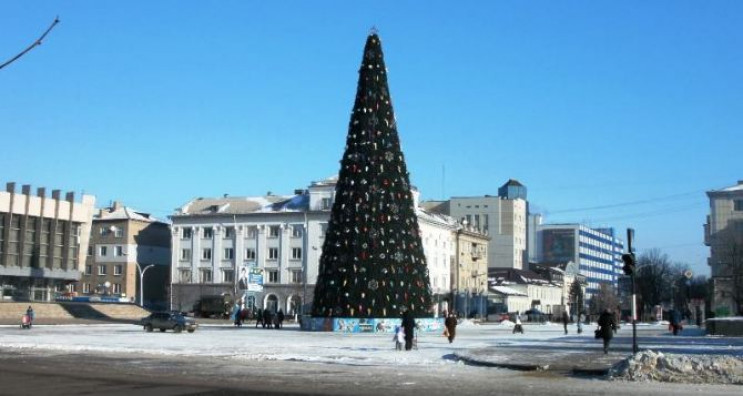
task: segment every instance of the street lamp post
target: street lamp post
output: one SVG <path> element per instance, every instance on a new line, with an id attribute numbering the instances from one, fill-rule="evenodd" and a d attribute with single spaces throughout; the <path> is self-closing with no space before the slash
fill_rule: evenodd
<path id="1" fill-rule="evenodd" d="M 139 302 L 141 307 L 144 307 L 143 300 L 143 295 L 144 285 L 143 280 L 145 272 L 149 269 L 154 266 L 154 264 L 150 264 L 142 268 L 138 262 L 135 262 L 136 265 L 139 271 L 140 277 L 140 297 Z"/>

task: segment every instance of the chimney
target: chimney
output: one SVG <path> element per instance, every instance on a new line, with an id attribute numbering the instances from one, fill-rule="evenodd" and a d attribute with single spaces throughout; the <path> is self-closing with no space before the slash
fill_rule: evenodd
<path id="1" fill-rule="evenodd" d="M 113 208 L 112 206 L 113 211 L 115 211 L 122 208 L 123 206 L 121 202 L 119 201 L 114 201 L 113 204 Z"/>
<path id="2" fill-rule="evenodd" d="M 10 182 L 6 183 L 6 192 L 13 194 L 15 193 L 15 182 Z"/>
<path id="3" fill-rule="evenodd" d="M 74 192 L 67 192 L 65 197 L 66 201 L 70 202 L 70 203 L 74 202 Z"/>
<path id="4" fill-rule="evenodd" d="M 41 187 L 37 189 L 37 196 L 41 198 L 45 198 L 45 193 L 46 191 L 44 187 Z"/>
<path id="5" fill-rule="evenodd" d="M 52 190 L 52 198 L 55 200 L 59 200 L 61 195 L 61 190 L 55 189 L 57 190 Z"/>
<path id="6" fill-rule="evenodd" d="M 31 192 L 31 186 L 29 185 L 22 185 L 22 190 L 21 188 L 22 194 L 29 196 Z"/>

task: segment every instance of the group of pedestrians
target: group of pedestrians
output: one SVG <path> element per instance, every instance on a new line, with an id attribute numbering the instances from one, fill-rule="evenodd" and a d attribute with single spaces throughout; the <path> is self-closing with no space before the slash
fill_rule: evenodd
<path id="1" fill-rule="evenodd" d="M 280 309 L 274 314 L 271 310 L 258 308 L 253 312 L 253 316 L 256 320 L 255 325 L 257 329 L 259 325 L 263 328 L 270 328 L 279 329 L 283 328 L 283 323 L 285 319 L 285 315 L 282 309 Z M 250 311 L 246 308 L 241 309 L 238 307 L 233 314 L 234 318 L 234 326 L 241 327 L 250 316 Z"/>
<path id="2" fill-rule="evenodd" d="M 280 309 L 274 314 L 271 310 L 267 309 L 263 309 L 258 308 L 255 314 L 256 322 L 255 327 L 262 326 L 262 328 L 270 328 L 279 329 L 283 328 L 283 323 L 285 319 L 285 315 L 282 309 Z"/>

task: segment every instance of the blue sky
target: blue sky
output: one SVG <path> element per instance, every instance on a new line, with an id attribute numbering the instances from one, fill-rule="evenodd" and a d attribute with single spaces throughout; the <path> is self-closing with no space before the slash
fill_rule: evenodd
<path id="1" fill-rule="evenodd" d="M 4 2 L 0 7 L 0 62 L 11 58 L 38 37 L 58 14 L 61 21 L 41 45 L 0 71 L 1 180 L 93 194 L 101 205 L 116 200 L 163 218 L 190 199 L 200 196 L 286 194 L 338 172 L 354 96 L 363 47 L 369 28 L 376 25 L 382 41 L 399 132 L 411 179 L 425 199 L 492 194 L 511 177 L 527 185 L 531 208 L 546 215 L 546 222 L 582 222 L 595 227 L 636 228 L 636 249 L 658 248 L 699 273 L 708 273 L 702 229 L 709 206 L 704 191 L 730 186 L 743 177 L 740 156 L 743 116 L 743 31 L 740 27 L 742 1 L 487 1 L 462 4 L 446 1 L 312 2 L 202 1 L 49 1 Z"/>

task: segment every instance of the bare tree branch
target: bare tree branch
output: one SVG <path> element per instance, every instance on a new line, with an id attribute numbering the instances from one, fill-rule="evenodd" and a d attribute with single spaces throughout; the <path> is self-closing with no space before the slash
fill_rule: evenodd
<path id="1" fill-rule="evenodd" d="M 47 35 L 59 22 L 59 18 L 57 16 L 50 26 L 37 40 L 24 50 L 20 53 L 11 59 L 1 65 L 0 66 L 0 70 L 6 66 L 15 61 L 37 46 L 41 45 L 43 40 Z"/>

